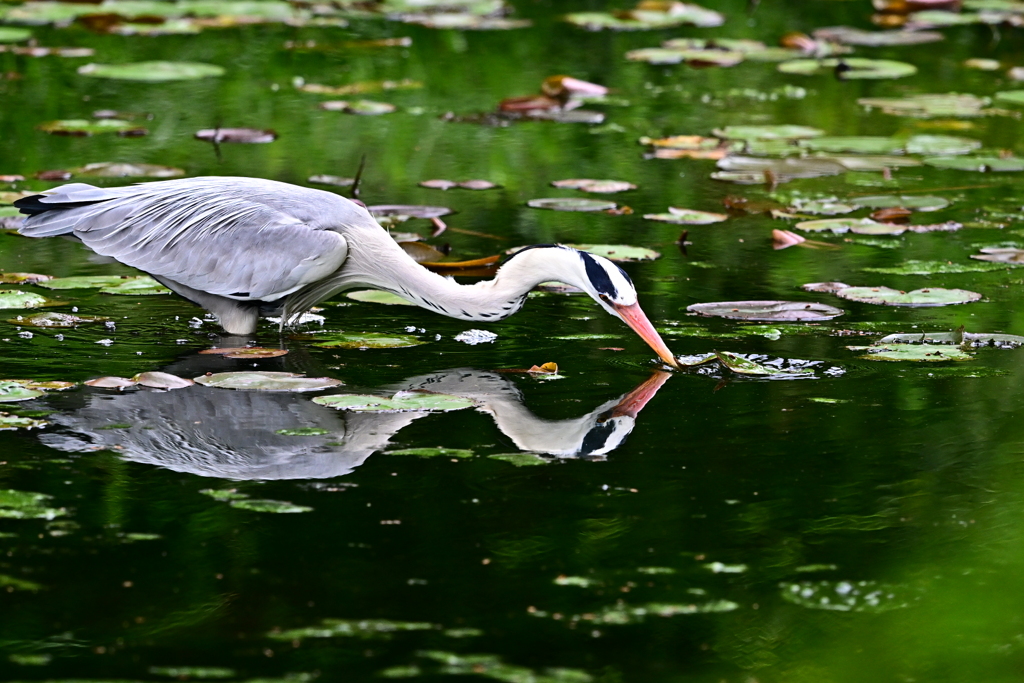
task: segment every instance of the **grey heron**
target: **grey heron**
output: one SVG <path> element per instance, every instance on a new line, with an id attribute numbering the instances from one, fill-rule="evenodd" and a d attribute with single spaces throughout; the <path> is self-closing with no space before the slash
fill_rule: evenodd
<path id="1" fill-rule="evenodd" d="M 260 315 L 281 314 L 284 321 L 292 321 L 315 304 L 345 289 L 370 288 L 388 291 L 422 307 L 458 319 L 488 323 L 503 319 L 520 310 L 530 289 L 544 281 L 559 281 L 582 289 L 606 311 L 629 325 L 667 364 L 677 367 L 675 358 L 640 307 L 634 285 L 622 269 L 602 257 L 557 245 L 537 245 L 519 250 L 500 267 L 493 279 L 464 286 L 422 267 L 406 254 L 363 206 L 332 193 L 264 179 L 236 177 L 199 177 L 104 189 L 76 182 L 16 201 L 15 205 L 28 217 L 19 231 L 29 237 L 72 235 L 94 251 L 149 274 L 169 288 L 213 313 L 227 333 L 248 335 L 255 332 Z"/>

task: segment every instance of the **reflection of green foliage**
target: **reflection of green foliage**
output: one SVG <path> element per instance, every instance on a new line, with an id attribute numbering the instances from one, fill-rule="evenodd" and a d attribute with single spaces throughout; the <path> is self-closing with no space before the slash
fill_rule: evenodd
<path id="1" fill-rule="evenodd" d="M 209 622 L 221 616 L 226 609 L 230 600 L 229 596 L 217 596 L 209 600 L 197 603 L 146 622 L 139 630 L 139 634 L 151 637 L 189 630 Z"/>
<path id="2" fill-rule="evenodd" d="M 895 526 L 898 522 L 893 509 L 871 515 L 842 515 L 825 517 L 809 522 L 806 528 L 806 533 L 813 534 L 826 534 L 847 531 L 877 531 Z"/>

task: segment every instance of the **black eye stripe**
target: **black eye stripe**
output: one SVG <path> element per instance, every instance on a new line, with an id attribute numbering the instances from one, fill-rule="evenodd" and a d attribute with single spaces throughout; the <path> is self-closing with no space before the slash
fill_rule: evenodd
<path id="1" fill-rule="evenodd" d="M 583 261 L 588 278 L 598 293 L 603 294 L 614 299 L 618 293 L 607 272 L 590 253 L 580 252 L 580 256 Z"/>

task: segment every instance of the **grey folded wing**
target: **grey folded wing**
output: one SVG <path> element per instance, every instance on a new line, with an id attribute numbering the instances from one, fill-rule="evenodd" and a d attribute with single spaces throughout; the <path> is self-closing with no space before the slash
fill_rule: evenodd
<path id="1" fill-rule="evenodd" d="M 91 249 L 133 267 L 204 292 L 237 299 L 276 300 L 338 270 L 349 252 L 345 238 L 332 228 L 331 216 L 309 216 L 309 204 L 327 194 L 294 187 L 303 196 L 287 199 L 238 183 L 229 186 L 220 179 L 192 179 L 106 189 L 80 184 L 64 186 L 40 201 L 42 206 L 55 205 L 56 210 L 45 210 L 27 219 L 21 233 L 34 237 L 72 233 Z M 324 213 L 340 208 L 330 198 L 320 202 Z M 274 182 L 272 190 L 293 187 Z"/>

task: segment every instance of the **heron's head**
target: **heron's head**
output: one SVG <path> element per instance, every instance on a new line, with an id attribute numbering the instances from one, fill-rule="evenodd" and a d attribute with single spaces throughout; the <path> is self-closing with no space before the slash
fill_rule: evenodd
<path id="1" fill-rule="evenodd" d="M 575 269 L 577 277 L 575 282 L 569 283 L 580 287 L 604 308 L 610 314 L 621 319 L 641 337 L 659 356 L 664 362 L 673 367 L 678 367 L 675 357 L 667 347 L 639 305 L 635 287 L 627 274 L 617 265 L 603 257 L 583 251 L 569 250 L 578 255 L 579 263 Z"/>

